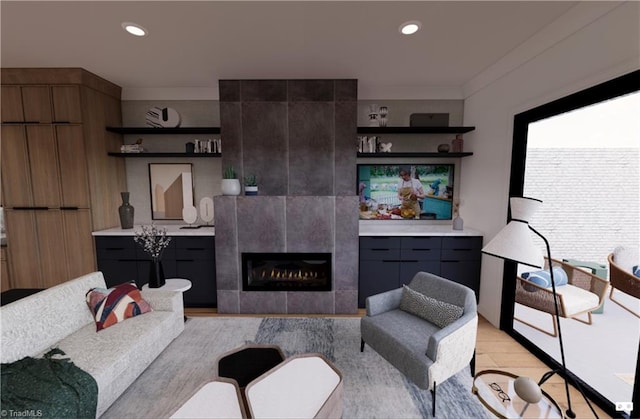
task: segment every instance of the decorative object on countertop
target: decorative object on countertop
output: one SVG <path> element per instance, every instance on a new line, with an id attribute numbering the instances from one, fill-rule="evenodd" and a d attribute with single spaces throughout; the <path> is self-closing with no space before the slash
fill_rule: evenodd
<path id="1" fill-rule="evenodd" d="M 198 213 L 196 208 L 192 205 L 193 206 L 185 206 L 182 211 L 182 215 L 183 219 L 189 226 L 185 228 L 197 228 L 197 226 L 195 227 L 192 225 L 196 222 Z"/>
<path id="2" fill-rule="evenodd" d="M 134 237 L 134 241 L 141 246 L 146 253 L 150 255 L 151 259 L 149 283 L 149 288 L 159 288 L 165 284 L 165 280 L 164 273 L 161 261 L 162 254 L 172 239 L 166 235 L 166 229 L 157 227 L 153 225 L 145 225 L 141 226 L 141 231 L 137 231 Z"/>
<path id="3" fill-rule="evenodd" d="M 200 218 L 207 224 L 204 226 L 209 226 L 209 224 L 214 218 L 214 214 L 213 199 L 209 197 L 203 197 L 200 202 Z"/>
<path id="4" fill-rule="evenodd" d="M 128 192 L 121 192 L 122 204 L 118 209 L 121 227 L 123 229 L 132 229 L 134 221 L 134 207 L 129 203 L 130 193 Z"/>
<path id="5" fill-rule="evenodd" d="M 152 107 L 147 111 L 145 119 L 148 126 L 155 127 L 168 128 L 177 127 L 180 125 L 181 119 L 179 113 L 175 109 L 166 107 L 164 108 L 156 107 Z"/>
<path id="6" fill-rule="evenodd" d="M 257 178 L 256 176 L 252 174 L 244 177 L 245 193 L 245 195 L 250 196 L 254 196 L 258 195 L 258 191 Z"/>
<path id="7" fill-rule="evenodd" d="M 459 208 L 462 203 L 462 200 L 456 198 L 453 202 L 453 212 L 455 216 L 453 220 L 453 230 L 463 230 L 463 219 L 460 217 L 459 212 Z"/>
<path id="8" fill-rule="evenodd" d="M 385 106 L 381 106 L 378 111 L 379 117 L 378 121 L 378 125 L 381 127 L 386 127 L 388 121 L 387 117 L 388 113 L 388 108 Z"/>
<path id="9" fill-rule="evenodd" d="M 440 153 L 448 153 L 450 148 L 448 144 L 443 143 L 438 145 L 437 150 Z"/>
<path id="10" fill-rule="evenodd" d="M 458 153 L 464 152 L 463 151 L 464 145 L 464 141 L 462 137 L 462 134 L 457 134 L 455 138 L 455 139 L 452 140 L 452 151 Z"/>
<path id="11" fill-rule="evenodd" d="M 239 180 L 236 175 L 235 169 L 231 166 L 227 166 L 223 173 L 223 178 L 221 181 L 221 190 L 224 195 L 232 196 L 236 196 L 241 193 L 241 189 Z"/>

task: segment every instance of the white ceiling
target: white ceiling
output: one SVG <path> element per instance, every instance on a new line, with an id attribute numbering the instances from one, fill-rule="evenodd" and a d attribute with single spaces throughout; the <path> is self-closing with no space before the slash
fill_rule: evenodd
<path id="1" fill-rule="evenodd" d="M 412 92 L 441 91 L 446 96 L 461 96 L 463 87 L 560 18 L 567 15 L 578 2 L 550 1 L 470 1 L 409 1 L 302 2 L 240 1 L 227 2 L 211 1 L 67 1 L 1 1 L 1 67 L 82 67 L 123 87 L 123 92 L 150 92 L 155 89 L 191 92 L 202 91 L 217 97 L 218 79 L 291 78 L 357 78 L 361 91 L 397 91 L 398 99 L 411 97 Z M 138 38 L 125 33 L 120 25 L 125 21 L 137 22 L 149 30 L 148 37 Z M 400 23 L 417 19 L 423 23 L 422 30 L 413 36 L 402 36 L 398 30 Z"/>

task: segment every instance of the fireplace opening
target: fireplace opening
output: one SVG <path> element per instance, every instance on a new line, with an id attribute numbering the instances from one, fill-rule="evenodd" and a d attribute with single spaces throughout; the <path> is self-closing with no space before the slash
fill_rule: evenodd
<path id="1" fill-rule="evenodd" d="M 331 276 L 332 268 L 331 253 L 242 253 L 243 291 L 331 291 Z"/>

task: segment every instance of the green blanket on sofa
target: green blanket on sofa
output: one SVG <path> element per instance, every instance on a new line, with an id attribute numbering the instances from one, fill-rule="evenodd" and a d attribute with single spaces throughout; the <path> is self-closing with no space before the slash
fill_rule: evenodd
<path id="1" fill-rule="evenodd" d="M 1 365 L 1 407 L 3 412 L 10 416 L 25 416 L 45 418 L 95 418 L 96 413 L 98 389 L 97 384 L 93 377 L 73 364 L 68 358 L 53 358 L 54 355 L 66 355 L 60 349 L 54 348 L 41 358 L 26 357 L 15 362 Z"/>

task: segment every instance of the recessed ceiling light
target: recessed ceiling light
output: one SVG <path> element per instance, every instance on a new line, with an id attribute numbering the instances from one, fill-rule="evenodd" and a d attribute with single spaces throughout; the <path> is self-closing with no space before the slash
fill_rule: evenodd
<path id="1" fill-rule="evenodd" d="M 145 28 L 138 24 L 131 22 L 123 22 L 121 25 L 123 29 L 124 29 L 129 33 L 136 36 L 145 36 L 149 33 L 148 32 Z"/>
<path id="2" fill-rule="evenodd" d="M 421 27 L 421 22 L 417 21 L 410 21 L 403 23 L 399 28 L 400 32 L 405 35 L 410 35 L 416 33 Z"/>

